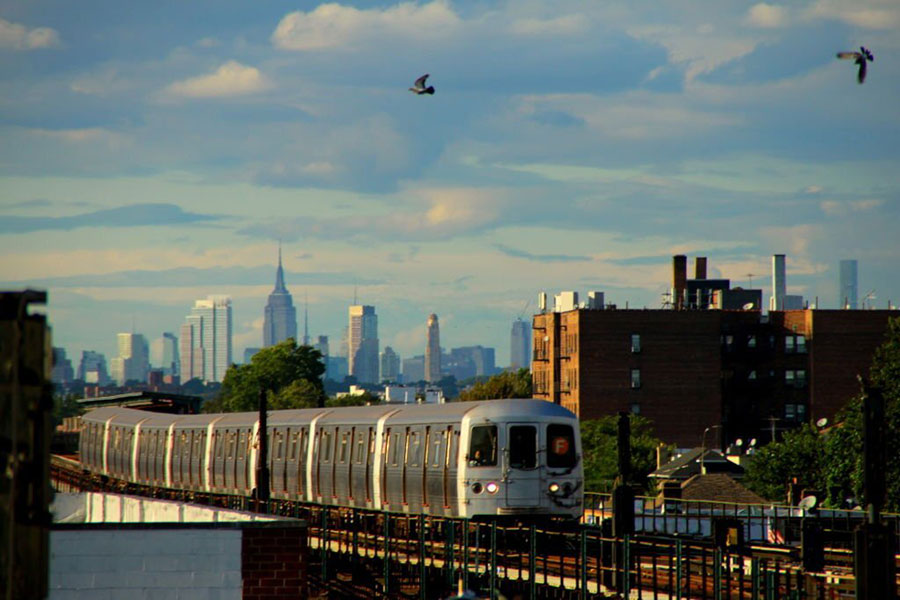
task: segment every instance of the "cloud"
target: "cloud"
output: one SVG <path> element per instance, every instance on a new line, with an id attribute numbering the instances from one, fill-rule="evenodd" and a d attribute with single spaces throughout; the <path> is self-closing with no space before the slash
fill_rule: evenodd
<path id="1" fill-rule="evenodd" d="M 236 266 L 203 268 L 188 267 L 154 270 L 126 270 L 100 274 L 83 274 L 22 280 L 14 283 L 37 284 L 47 286 L 71 288 L 102 288 L 183 287 L 240 285 L 244 286 L 269 285 L 274 283 L 274 268 L 269 265 L 251 267 Z M 386 282 L 375 278 L 360 278 L 357 274 L 337 272 L 303 272 L 285 271 L 285 277 L 290 285 L 379 285 Z"/>
<path id="2" fill-rule="evenodd" d="M 885 202 L 880 199 L 866 199 L 843 202 L 832 200 L 825 200 L 820 203 L 820 208 L 827 216 L 843 216 L 852 213 L 872 211 L 882 206 Z"/>
<path id="3" fill-rule="evenodd" d="M 782 6 L 764 3 L 758 3 L 750 8 L 745 19 L 747 23 L 753 26 L 764 28 L 779 28 L 788 25 L 788 14 L 786 9 Z"/>
<path id="4" fill-rule="evenodd" d="M 106 209 L 78 215 L 61 217 L 42 217 L 6 216 L 0 223 L 0 234 L 21 233 L 43 230 L 70 230 L 82 227 L 129 227 L 195 224 L 222 219 L 222 216 L 184 212 L 178 205 L 158 203 L 144 203 Z"/>
<path id="5" fill-rule="evenodd" d="M 556 254 L 535 254 L 522 250 L 517 249 L 501 244 L 494 244 L 494 247 L 505 255 L 516 258 L 523 258 L 531 261 L 542 262 L 568 262 L 591 261 L 593 257 L 587 256 Z"/>
<path id="6" fill-rule="evenodd" d="M 849 3 L 842 0 L 819 0 L 807 9 L 806 16 L 815 19 L 835 20 L 866 29 L 877 29 L 881 30 L 896 29 L 900 26 L 900 6 L 895 0 L 874 0 L 866 3 L 858 2 Z"/>
<path id="7" fill-rule="evenodd" d="M 61 43 L 57 31 L 49 27 L 28 28 L 23 25 L 10 22 L 0 18 L 0 48 L 19 50 L 31 50 L 45 48 L 59 47 Z"/>
<path id="8" fill-rule="evenodd" d="M 255 93 L 269 89 L 271 85 L 267 78 L 262 75 L 258 69 L 231 60 L 221 65 L 213 74 L 200 76 L 173 83 L 166 90 L 171 94 L 191 98 L 208 98 L 237 96 Z"/>
<path id="9" fill-rule="evenodd" d="M 411 2 L 400 3 L 388 8 L 358 9 L 336 3 L 321 4 L 310 12 L 295 11 L 282 18 L 271 37 L 273 44 L 280 49 L 300 51 L 311 51 L 354 47 L 368 40 L 405 38 L 431 41 L 435 38 L 445 36 L 459 25 L 460 20 L 446 1 L 437 0 L 421 6 Z"/>

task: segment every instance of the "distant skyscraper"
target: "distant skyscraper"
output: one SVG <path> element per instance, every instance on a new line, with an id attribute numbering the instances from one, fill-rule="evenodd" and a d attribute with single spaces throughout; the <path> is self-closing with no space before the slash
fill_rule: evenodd
<path id="1" fill-rule="evenodd" d="M 180 367 L 178 339 L 175 335 L 169 332 L 164 332 L 162 336 L 154 340 L 151 345 L 150 362 L 156 369 L 161 369 L 164 375 L 178 375 Z"/>
<path id="2" fill-rule="evenodd" d="M 400 374 L 400 358 L 390 346 L 386 346 L 382 353 L 380 362 L 381 366 L 381 371 L 380 380 L 383 382 L 398 382 Z"/>
<path id="3" fill-rule="evenodd" d="M 510 358 L 510 367 L 514 369 L 525 368 L 530 369 L 531 363 L 531 335 L 532 335 L 530 323 L 518 318 L 512 325 L 511 335 Z"/>
<path id="4" fill-rule="evenodd" d="M 773 311 L 780 311 L 785 310 L 786 282 L 785 254 L 775 254 L 772 258 L 772 294 L 770 301 L 769 309 Z"/>
<path id="5" fill-rule="evenodd" d="M 181 329 L 181 381 L 186 382 L 194 378 L 210 381 L 221 382 L 228 368 L 232 363 L 232 308 L 230 296 L 210 296 L 204 300 L 197 300 Z"/>
<path id="6" fill-rule="evenodd" d="M 87 384 L 104 386 L 109 384 L 109 378 L 106 359 L 103 354 L 95 351 L 86 350 L 82 352 L 81 362 L 78 369 L 77 378 L 83 381 Z"/>
<path id="7" fill-rule="evenodd" d="M 425 356 L 425 380 L 429 382 L 438 382 L 441 378 L 441 355 L 438 316 L 432 313 L 427 320 L 427 340 Z"/>
<path id="8" fill-rule="evenodd" d="M 263 343 L 264 347 L 272 346 L 288 338 L 293 338 L 297 342 L 297 330 L 296 311 L 292 301 L 292 296 L 285 287 L 281 256 L 281 250 L 279 246 L 279 254 L 275 288 L 269 296 L 264 314 Z"/>
<path id="9" fill-rule="evenodd" d="M 250 364 L 254 355 L 262 349 L 258 347 L 247 347 L 244 349 L 243 360 L 243 364 Z"/>
<path id="10" fill-rule="evenodd" d="M 840 308 L 858 309 L 858 262 L 854 259 L 846 259 L 840 261 L 840 268 L 839 293 L 838 304 Z"/>
<path id="11" fill-rule="evenodd" d="M 124 385 L 129 381 L 146 382 L 149 370 L 149 349 L 146 339 L 142 334 L 132 333 L 119 333 L 117 337 L 119 355 L 110 361 L 111 376 L 119 386 Z"/>
<path id="12" fill-rule="evenodd" d="M 65 385 L 71 383 L 74 378 L 74 370 L 71 361 L 67 358 L 65 348 L 52 347 L 52 351 L 53 361 L 51 375 L 51 381 L 56 384 Z"/>
<path id="13" fill-rule="evenodd" d="M 348 362 L 349 374 L 357 379 L 361 383 L 378 383 L 378 372 L 379 344 L 377 328 L 377 317 L 373 306 L 361 305 L 352 305 L 349 309 L 348 344 Z"/>
<path id="14" fill-rule="evenodd" d="M 321 335 L 317 337 L 317 342 L 312 346 L 319 351 L 323 358 L 328 357 L 329 355 L 329 343 L 328 336 Z"/>
<path id="15" fill-rule="evenodd" d="M 425 359 L 424 355 L 421 355 L 402 360 L 402 375 L 404 383 L 416 383 L 425 379 Z"/>

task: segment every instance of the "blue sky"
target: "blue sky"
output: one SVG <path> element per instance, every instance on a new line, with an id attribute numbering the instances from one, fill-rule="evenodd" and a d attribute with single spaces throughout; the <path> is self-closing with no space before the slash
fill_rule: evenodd
<path id="1" fill-rule="evenodd" d="M 114 353 L 116 332 L 135 329 L 151 339 L 179 328 L 194 299 L 224 292 L 234 297 L 236 359 L 246 346 L 260 346 L 263 306 L 273 286 L 278 239 L 282 240 L 287 284 L 299 306 L 308 296 L 311 333 L 338 341 L 354 294 L 377 309 L 381 342 L 406 357 L 424 352 L 426 316 L 438 313 L 444 347 L 479 344 L 497 347 L 498 364 L 508 362 L 511 321 L 534 310 L 538 291 L 600 290 L 615 304 L 656 308 L 671 280 L 671 254 L 708 255 L 711 275 L 768 290 L 771 254 L 787 254 L 788 289 L 828 308 L 837 307 L 837 264 L 842 257 L 859 259 L 860 296 L 871 290 L 877 307 L 900 302 L 900 2 L 890 1 L 760 3 L 575 1 L 346 3 L 201 1 L 137 3 L 6 0 L 0 11 L 0 286 L 47 288 L 55 342 L 76 356 L 85 348 Z M 865 85 L 856 84 L 856 67 L 834 56 L 862 45 L 875 53 Z M 437 92 L 419 98 L 406 90 L 425 71 Z"/>

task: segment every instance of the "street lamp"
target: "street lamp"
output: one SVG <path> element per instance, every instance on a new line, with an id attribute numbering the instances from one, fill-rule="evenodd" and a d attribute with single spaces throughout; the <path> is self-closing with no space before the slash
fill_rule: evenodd
<path id="1" fill-rule="evenodd" d="M 701 475 L 706 475 L 704 462 L 705 454 L 705 439 L 707 432 L 712 429 L 721 428 L 721 425 L 713 425 L 706 427 L 703 433 L 701 443 L 700 470 Z"/>

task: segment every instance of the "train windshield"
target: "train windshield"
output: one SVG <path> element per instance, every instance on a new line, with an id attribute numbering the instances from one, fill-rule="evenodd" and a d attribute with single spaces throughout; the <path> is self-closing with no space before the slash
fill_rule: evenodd
<path id="1" fill-rule="evenodd" d="M 534 469 L 537 465 L 537 427 L 529 425 L 515 425 L 510 427 L 509 432 L 509 464 L 511 468 L 520 469 Z"/>
<path id="2" fill-rule="evenodd" d="M 551 424 L 547 426 L 547 466 L 553 468 L 571 468 L 575 466 L 577 462 L 577 457 L 575 451 L 575 446 L 574 431 L 572 425 L 562 424 Z"/>
<path id="3" fill-rule="evenodd" d="M 469 465 L 477 467 L 482 466 L 495 466 L 497 463 L 497 427 L 493 425 L 488 426 L 477 426 L 472 428 L 469 452 Z"/>

